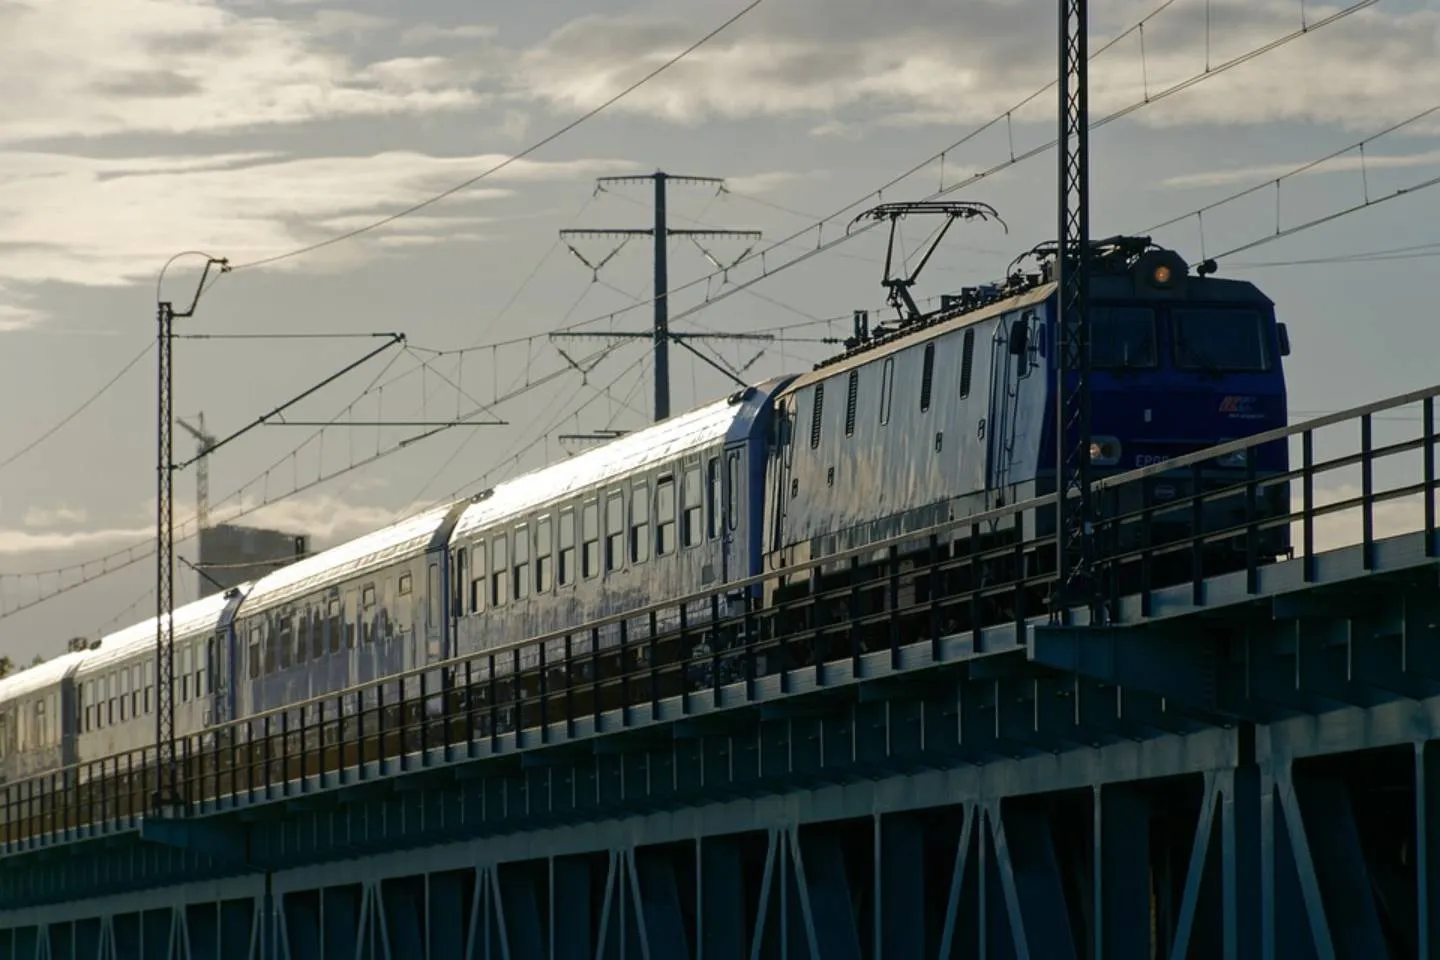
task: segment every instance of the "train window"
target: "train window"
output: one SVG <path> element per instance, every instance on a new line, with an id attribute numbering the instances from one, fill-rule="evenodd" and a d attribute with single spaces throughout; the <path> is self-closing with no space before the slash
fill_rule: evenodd
<path id="1" fill-rule="evenodd" d="M 461 547 L 454 553 L 454 561 L 452 597 L 453 616 L 459 617 L 465 615 L 466 611 L 465 601 L 467 592 L 466 587 L 468 583 L 467 574 L 467 548 Z"/>
<path id="2" fill-rule="evenodd" d="M 485 541 L 481 540 L 475 542 L 473 549 L 474 565 L 470 587 L 470 607 L 473 614 L 483 612 L 486 606 L 487 582 L 487 557 Z"/>
<path id="3" fill-rule="evenodd" d="M 137 664 L 131 668 L 131 712 L 132 716 L 136 716 L 140 715 L 140 710 L 141 672 L 141 667 Z"/>
<path id="4" fill-rule="evenodd" d="M 707 505 L 708 537 L 712 540 L 719 536 L 720 524 L 720 510 L 723 499 L 721 476 L 718 457 L 712 457 L 708 459 L 707 470 L 708 479 L 707 490 Z"/>
<path id="5" fill-rule="evenodd" d="M 630 558 L 632 563 L 641 563 L 648 559 L 649 551 L 649 520 L 650 508 L 647 483 L 636 481 L 632 489 L 631 504 Z"/>
<path id="6" fill-rule="evenodd" d="M 261 629 L 258 624 L 251 627 L 251 652 L 249 658 L 251 669 L 251 680 L 261 675 Z"/>
<path id="7" fill-rule="evenodd" d="M 514 568 L 513 589 L 515 599 L 522 600 L 528 597 L 530 590 L 529 575 L 530 543 L 528 525 L 520 525 L 515 528 L 513 540 Z"/>
<path id="8" fill-rule="evenodd" d="M 331 653 L 337 653 L 341 647 L 341 640 L 343 628 L 341 610 L 341 600 L 337 597 L 332 597 L 328 604 L 328 648 Z"/>
<path id="9" fill-rule="evenodd" d="M 412 575 L 409 573 L 404 573 L 399 577 L 398 586 L 399 596 L 406 596 L 412 594 Z"/>
<path id="10" fill-rule="evenodd" d="M 311 659 L 319 660 L 325 654 L 324 619 L 321 610 L 318 606 L 311 608 L 309 613 L 311 648 Z"/>
<path id="11" fill-rule="evenodd" d="M 565 585 L 572 583 L 574 576 L 575 546 L 575 515 L 573 509 L 561 510 L 559 518 L 558 584 Z"/>
<path id="12" fill-rule="evenodd" d="M 823 414 L 824 384 L 819 382 L 814 388 L 810 442 L 810 447 L 814 449 L 818 448 L 820 440 Z"/>
<path id="13" fill-rule="evenodd" d="M 682 541 L 684 546 L 692 547 L 702 542 L 704 538 L 703 522 L 704 506 L 704 495 L 701 480 L 701 472 L 698 464 L 686 468 L 681 492 L 682 506 Z"/>
<path id="14" fill-rule="evenodd" d="M 396 604 L 396 598 L 393 579 L 387 576 L 383 582 L 383 589 L 380 595 L 380 604 L 378 615 L 380 630 L 380 638 L 387 642 L 393 641 L 395 634 L 395 621 L 392 614 Z"/>
<path id="15" fill-rule="evenodd" d="M 287 613 L 280 616 L 278 626 L 279 639 L 278 644 L 278 665 L 281 670 L 288 669 L 292 664 L 294 644 L 293 619 L 291 615 Z"/>
<path id="16" fill-rule="evenodd" d="M 536 522 L 536 590 L 541 593 L 548 592 L 552 586 L 553 572 L 553 537 L 552 520 L 547 515 Z"/>
<path id="17" fill-rule="evenodd" d="M 623 494 L 617 491 L 608 496 L 606 504 L 606 571 L 613 571 L 624 566 L 624 542 L 625 538 Z"/>
<path id="18" fill-rule="evenodd" d="M 588 579 L 599 573 L 599 531 L 598 502 L 591 501 L 583 505 L 582 520 L 582 575 Z"/>
<path id="19" fill-rule="evenodd" d="M 294 661 L 297 665 L 305 663 L 309 657 L 310 651 L 310 620 L 308 610 L 302 608 L 296 612 L 294 616 L 295 632 Z M 201 689 L 197 686 L 196 690 L 198 695 Z"/>
<path id="20" fill-rule="evenodd" d="M 345 648 L 354 649 L 356 645 L 356 634 L 358 619 L 358 614 L 356 600 L 356 592 L 352 590 L 347 590 L 344 596 L 344 632 Z"/>
<path id="21" fill-rule="evenodd" d="M 726 492 L 725 514 L 728 528 L 732 531 L 737 530 L 738 520 L 738 506 L 741 494 L 740 487 L 741 482 L 740 455 L 739 451 L 731 451 L 727 456 L 728 486 Z"/>
<path id="22" fill-rule="evenodd" d="M 656 550 L 657 556 L 669 555 L 675 548 L 676 503 L 674 477 L 666 475 L 658 480 L 656 491 Z"/>
<path id="23" fill-rule="evenodd" d="M 885 358 L 882 368 L 882 381 L 879 407 L 880 425 L 886 425 L 890 422 L 891 404 L 893 392 L 894 368 L 894 356 Z"/>
<path id="24" fill-rule="evenodd" d="M 973 327 L 964 330 L 962 346 L 962 355 L 960 379 L 960 397 L 963 399 L 968 397 L 971 391 L 975 336 L 975 331 Z"/>
<path id="25" fill-rule="evenodd" d="M 859 369 L 851 369 L 848 378 L 845 423 L 845 437 L 851 437 L 854 433 L 856 420 L 858 397 Z"/>
<path id="26" fill-rule="evenodd" d="M 492 576 L 491 604 L 495 607 L 501 606 L 506 602 L 508 595 L 508 572 L 509 560 L 507 535 L 501 534 L 493 538 L 491 543 L 492 553 L 492 562 L 491 566 Z"/>
<path id="27" fill-rule="evenodd" d="M 1246 309 L 1178 308 L 1173 310 L 1175 363 L 1182 369 L 1208 371 L 1238 371 L 1261 372 L 1270 369 L 1267 330 L 1258 312 Z"/>
<path id="28" fill-rule="evenodd" d="M 439 627 L 442 619 L 442 588 L 438 563 L 428 563 L 427 568 L 427 594 L 426 598 L 427 614 L 427 627 Z"/>
<path id="29" fill-rule="evenodd" d="M 144 704 L 144 711 L 148 714 L 152 712 L 152 697 L 154 688 L 155 666 L 153 660 L 145 664 L 144 683 L 145 681 Z"/>
<path id="30" fill-rule="evenodd" d="M 1116 307 L 1098 306 L 1091 309 L 1090 351 L 1092 367 L 1118 369 L 1151 368 L 1157 366 L 1156 332 L 1154 311 L 1148 307 Z"/>
<path id="31" fill-rule="evenodd" d="M 934 372 L 935 345 L 933 341 L 925 345 L 923 356 L 923 362 L 921 382 L 920 408 L 923 413 L 930 408 L 932 395 Z"/>

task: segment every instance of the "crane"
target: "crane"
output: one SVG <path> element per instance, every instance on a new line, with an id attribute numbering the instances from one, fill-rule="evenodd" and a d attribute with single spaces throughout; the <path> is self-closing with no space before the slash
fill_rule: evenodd
<path id="1" fill-rule="evenodd" d="M 197 492 L 196 508 L 197 524 L 197 535 L 209 527 L 208 506 L 208 453 L 215 446 L 216 438 L 205 430 L 204 413 L 200 412 L 196 418 L 198 425 L 192 425 L 182 418 L 177 417 L 176 422 L 196 439 L 198 444 L 198 458 L 196 462 Z"/>

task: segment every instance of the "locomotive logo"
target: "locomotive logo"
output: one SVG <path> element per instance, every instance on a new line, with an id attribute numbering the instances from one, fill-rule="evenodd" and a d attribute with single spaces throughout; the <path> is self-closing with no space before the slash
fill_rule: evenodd
<path id="1" fill-rule="evenodd" d="M 1223 397 L 1219 406 L 1219 412 L 1228 415 L 1229 419 L 1249 420 L 1260 419 L 1263 415 L 1257 408 L 1258 398 L 1251 396 L 1242 396 L 1233 395 Z"/>

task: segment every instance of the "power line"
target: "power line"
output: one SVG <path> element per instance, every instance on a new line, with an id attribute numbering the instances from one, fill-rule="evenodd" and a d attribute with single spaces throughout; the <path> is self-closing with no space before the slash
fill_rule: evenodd
<path id="1" fill-rule="evenodd" d="M 1015 111 L 1042 95 L 1057 84 L 1051 81 L 1010 109 L 970 132 L 930 158 L 825 218 L 738 261 L 726 271 L 716 271 L 669 290 L 670 296 L 718 278 L 745 263 L 759 260 L 761 273 L 756 277 L 730 285 L 715 295 L 671 317 L 672 322 L 679 321 L 763 280 L 806 261 L 874 228 L 875 222 L 858 226 L 829 241 L 824 240 L 823 227 L 937 161 L 943 163 L 948 154 L 1001 122 L 1008 122 Z M 1374 0 L 1358 0 L 1329 16 L 1214 66 L 1207 65 L 1204 70 L 1157 92 L 1152 93 L 1089 124 L 1092 131 L 1231 70 L 1261 56 L 1308 36 L 1378 2 Z M 1058 140 L 1053 139 L 1017 155 L 1012 149 L 1010 158 L 936 191 L 922 199 L 931 200 L 943 197 L 1049 151 L 1056 146 Z M 814 231 L 816 244 L 806 252 L 772 267 L 767 265 L 767 255 L 778 248 L 796 242 Z M 1093 60 L 1171 5 L 1175 0 L 1167 0 L 1146 17 L 1104 45 L 1088 58 Z M 578 323 L 569 329 L 616 318 L 620 315 L 651 304 L 651 300 L 645 300 Z"/>
<path id="2" fill-rule="evenodd" d="M 746 6 L 683 50 L 619 92 L 589 111 L 521 151 L 477 175 L 405 209 L 345 233 L 281 254 L 238 265 L 232 269 L 238 270 L 262 266 L 297 257 L 344 241 L 382 227 L 426 208 L 479 182 L 537 151 L 605 110 L 669 69 L 731 26 L 759 6 L 765 0 L 752 0 Z"/>
<path id="3" fill-rule="evenodd" d="M 1278 235 L 1281 231 L 1278 192 L 1281 184 L 1353 151 L 1360 151 L 1362 178 L 1365 182 L 1365 201 L 1370 202 L 1368 190 L 1368 175 L 1365 164 L 1365 146 L 1415 124 L 1440 111 L 1440 104 L 1436 104 L 1408 118 L 1313 160 L 1301 164 L 1278 176 L 1266 179 L 1229 195 L 1219 200 L 1213 201 L 1186 213 L 1158 223 L 1140 232 L 1146 235 L 1195 217 L 1200 221 L 1202 257 L 1204 252 L 1203 218 L 1205 214 L 1236 200 L 1241 199 L 1273 186 L 1277 192 L 1276 215 L 1276 230 Z"/>
<path id="4" fill-rule="evenodd" d="M 1372 263 L 1416 259 L 1426 259 L 1440 256 L 1440 243 L 1428 243 L 1384 250 L 1282 261 L 1244 262 L 1231 262 L 1231 268 L 1255 269 L 1318 265 Z"/>
<path id="5" fill-rule="evenodd" d="M 68 583 L 61 582 L 49 592 L 0 610 L 0 621 L 156 556 L 156 543 L 151 539 L 93 559 L 48 570 L 22 573 L 0 573 L 0 580 L 41 580 L 51 578 L 63 581 L 67 574 L 78 573 L 78 579 Z M 260 501 L 227 513 L 223 522 L 232 522 L 315 488 L 325 483 L 363 468 L 451 428 L 440 426 L 404 438 L 374 454 L 328 473 L 320 473 L 314 479 L 273 497 L 267 493 Z M 321 428 L 287 454 L 213 505 L 212 509 L 237 498 L 262 481 L 268 481 L 270 474 L 323 434 L 326 428 Z M 528 383 L 490 405 L 479 405 L 457 420 L 468 420 L 498 404 L 508 401 L 570 372 L 571 367 L 563 367 L 551 374 Z M 371 383 L 371 388 L 401 355 L 397 352 Z M 601 356 L 616 348 L 612 347 L 595 352 Z M 339 423 L 342 410 L 328 425 Z M 193 517 L 180 524 L 182 528 L 194 522 Z"/>
<path id="6" fill-rule="evenodd" d="M 35 439 L 0 462 L 0 471 L 9 466 L 56 434 L 87 409 L 129 372 L 137 363 L 145 357 L 154 346 L 154 342 L 147 342 L 144 348 L 117 373 L 78 407 Z"/>

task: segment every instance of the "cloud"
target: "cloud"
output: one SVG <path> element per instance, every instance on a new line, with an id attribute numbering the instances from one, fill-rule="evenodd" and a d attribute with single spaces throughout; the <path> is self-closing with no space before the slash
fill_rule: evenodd
<path id="1" fill-rule="evenodd" d="M 232 522 L 239 525 L 307 534 L 324 548 L 379 529 L 422 509 L 418 503 L 397 512 L 396 508 L 355 502 L 356 487 L 339 493 L 301 495 L 261 507 L 259 500 L 239 498 L 213 510 L 212 524 Z M 17 527 L 0 527 L 0 556 L 25 557 L 48 556 L 29 565 L 29 569 L 40 569 L 56 555 L 82 551 L 88 558 L 133 546 L 141 550 L 149 549 L 155 534 L 153 521 L 76 530 L 43 529 L 52 526 L 74 526 L 88 519 L 85 509 L 61 506 L 49 508 L 30 507 Z M 193 503 L 177 497 L 177 542 L 184 539 L 191 526 L 183 522 L 193 515 Z M 136 512 L 135 517 L 154 517 L 154 502 L 149 502 Z M 194 560 L 194 539 L 188 540 L 181 553 Z M 6 573 L 18 572 L 19 564 L 6 564 Z M 246 509 L 252 511 L 241 517 L 235 516 Z"/>
<path id="2" fill-rule="evenodd" d="M 817 133 L 846 130 L 846 111 L 880 112 L 885 123 L 976 123 L 1001 115 L 1054 77 L 1053 7 L 1034 0 L 977 0 L 960 9 L 945 0 L 910 0 L 903 11 L 868 0 L 797 0 L 785 7 L 756 13 L 614 107 L 687 125 L 718 118 L 818 118 Z M 1398 117 L 1430 105 L 1425 91 L 1440 88 L 1440 61 L 1434 48 L 1440 10 L 1394 13 L 1371 7 L 1204 83 L 1203 92 L 1187 93 L 1136 117 L 1154 125 L 1255 124 L 1286 120 L 1373 125 L 1377 116 Z M 1170 7 L 1146 25 L 1142 62 L 1139 34 L 1132 34 L 1095 60 L 1091 73 L 1091 110 L 1101 116 L 1300 28 L 1299 9 L 1293 0 L 1216 0 Z M 582 17 L 567 24 L 518 58 L 514 72 L 517 91 L 568 113 L 593 107 L 682 49 L 696 36 L 696 21 L 679 10 L 664 20 L 633 15 Z M 1092 51 L 1154 8 L 1149 0 L 1129 0 L 1097 10 L 1091 26 Z M 1055 114 L 1054 96 L 1041 96 L 1014 117 L 1017 122 L 1050 120 Z M 1340 8 L 1306 5 L 1310 24 Z"/>
<path id="3" fill-rule="evenodd" d="M 6 67 L 0 74 L 0 140 L 18 141 L 72 135 L 88 136 L 142 132 L 178 133 L 226 131 L 336 117 L 368 117 L 469 108 L 485 101 L 472 82 L 478 74 L 419 70 L 409 61 L 357 62 L 335 47 L 336 42 L 374 33 L 391 24 L 388 19 L 352 11 L 326 9 L 287 20 L 216 0 L 106 0 L 102 2 L 53 2 L 49 0 L 8 0 L 0 6 L 0 44 Z M 474 68 L 483 71 L 483 59 L 475 59 Z"/>
<path id="4" fill-rule="evenodd" d="M 494 26 L 479 24 L 472 24 L 452 26 L 443 26 L 431 23 L 418 23 L 403 30 L 398 38 L 402 44 L 419 46 L 444 41 L 464 41 L 487 40 L 494 38 L 498 32 Z"/>
<path id="5" fill-rule="evenodd" d="M 161 264 L 177 249 L 198 248 L 242 262 L 278 253 L 364 225 L 497 164 L 504 156 L 439 157 L 400 151 L 369 156 L 293 158 L 261 153 L 107 159 L 43 153 L 0 152 L 0 283 L 56 281 L 100 286 L 152 279 Z M 478 185 L 420 214 L 399 220 L 359 242 L 334 248 L 345 265 L 375 256 L 382 247 L 481 237 L 474 227 L 494 219 L 474 214 L 473 204 L 511 196 L 519 184 L 576 179 L 630 169 L 629 164 L 600 158 L 553 162 L 520 160 Z M 295 267 L 316 268 L 316 258 L 295 262 Z M 15 324 L 26 316 L 16 312 L 9 320 Z"/>
<path id="6" fill-rule="evenodd" d="M 32 329 L 42 323 L 48 316 L 46 312 L 19 302 L 3 302 L 12 298 L 29 300 L 0 286 L 0 333 L 13 332 Z"/>
<path id="7" fill-rule="evenodd" d="M 22 520 L 23 525 L 30 528 L 46 528 L 60 526 L 72 526 L 85 522 L 89 513 L 83 508 L 73 508 L 62 504 L 52 507 L 29 507 Z"/>
<path id="8" fill-rule="evenodd" d="M 1440 150 L 1401 155 L 1376 155 L 1368 153 L 1362 158 L 1358 152 L 1341 156 L 1307 169 L 1300 175 L 1305 176 L 1366 170 L 1410 168 L 1440 164 Z M 1161 181 L 1161 186 L 1183 188 L 1221 186 L 1240 183 L 1265 182 L 1295 171 L 1308 160 L 1293 163 L 1265 165 L 1203 172 L 1173 177 Z"/>
<path id="9" fill-rule="evenodd" d="M 815 179 L 825 177 L 825 172 L 816 170 L 802 173 L 789 171 L 774 171 L 727 178 L 727 187 L 739 193 L 755 194 L 764 193 L 788 187 L 798 181 Z"/>

